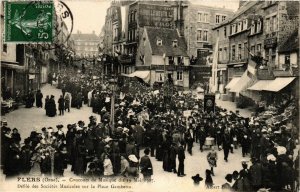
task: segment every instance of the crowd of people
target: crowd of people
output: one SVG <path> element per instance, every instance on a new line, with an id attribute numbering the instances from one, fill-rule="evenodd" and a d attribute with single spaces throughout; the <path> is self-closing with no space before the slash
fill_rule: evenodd
<path id="1" fill-rule="evenodd" d="M 7 125 L 2 126 L 1 136 L 2 146 L 2 160 L 3 170 L 7 177 L 15 176 L 20 174 L 39 175 L 51 175 L 51 167 L 55 167 L 53 174 L 63 176 L 68 164 L 72 166 L 71 171 L 76 175 L 93 177 L 118 175 L 128 177 L 138 177 L 140 170 L 146 179 L 151 177 L 153 170 L 149 155 L 162 163 L 163 171 L 176 173 L 178 177 L 185 177 L 185 151 L 192 155 L 194 150 L 199 150 L 204 154 L 203 150 L 207 148 L 207 140 L 213 141 L 207 156 L 209 167 L 205 172 L 205 184 L 208 189 L 213 186 L 214 169 L 217 165 L 218 157 L 217 152 L 222 150 L 224 154 L 223 158 L 225 162 L 230 161 L 230 154 L 240 147 L 242 148 L 241 157 L 251 157 L 251 162 L 242 161 L 242 170 L 227 174 L 225 178 L 227 182 L 222 187 L 230 191 L 256 191 L 263 188 L 279 191 L 285 189 L 295 190 L 295 183 L 299 178 L 299 154 L 294 154 L 298 137 L 297 128 L 288 126 L 289 121 L 268 123 L 259 113 L 253 115 L 249 118 L 242 117 L 238 111 L 233 112 L 219 107 L 215 107 L 215 112 L 207 113 L 203 104 L 203 100 L 195 98 L 192 93 L 185 94 L 175 91 L 171 97 L 166 99 L 162 94 L 147 87 L 146 88 L 139 82 L 132 82 L 131 88 L 144 87 L 144 91 L 137 90 L 128 92 L 118 89 L 115 94 L 115 127 L 111 123 L 111 97 L 113 93 L 108 84 L 92 77 L 65 72 L 58 75 L 59 81 L 58 85 L 62 90 L 62 95 L 58 101 L 60 114 L 65 110 L 65 96 L 68 92 L 72 98 L 71 107 L 81 108 L 83 102 L 93 108 L 93 112 L 98 113 L 100 118 L 98 122 L 95 116 L 91 116 L 88 123 L 81 121 L 67 125 L 67 132 L 63 132 L 63 125 L 57 125 L 56 130 L 51 127 L 43 127 L 40 132 L 32 131 L 29 137 L 24 139 L 24 145 L 20 147 L 20 139 L 16 139 Z M 198 175 L 192 177 L 195 183 L 199 183 L 202 178 Z M 287 105 L 297 105 L 295 99 L 291 99 Z M 184 116 L 184 111 L 191 111 L 191 116 Z M 295 118 L 296 110 L 292 111 L 290 118 Z M 139 154 L 144 147 L 144 155 Z M 49 98 L 53 105 L 54 98 Z M 192 148 L 199 145 L 198 149 Z M 175 165 L 178 159 L 179 165 Z"/>

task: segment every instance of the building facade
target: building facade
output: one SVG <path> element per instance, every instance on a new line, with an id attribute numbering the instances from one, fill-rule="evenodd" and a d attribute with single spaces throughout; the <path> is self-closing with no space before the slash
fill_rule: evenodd
<path id="1" fill-rule="evenodd" d="M 203 85 L 208 83 L 211 76 L 211 66 L 209 66 L 208 57 L 212 55 L 213 41 L 212 28 L 217 25 L 229 18 L 233 15 L 233 11 L 228 9 L 211 7 L 202 5 L 196 5 L 190 4 L 184 11 L 184 23 L 185 25 L 184 30 L 184 34 L 187 44 L 187 51 L 190 58 L 192 58 L 191 64 L 190 85 L 199 83 Z"/>
<path id="2" fill-rule="evenodd" d="M 139 54 L 136 58 L 136 70 L 134 73 L 134 75 L 141 78 L 152 86 L 159 86 L 163 84 L 167 79 L 171 79 L 174 85 L 179 88 L 189 88 L 189 58 L 186 52 L 186 44 L 184 38 L 180 35 L 178 30 L 172 29 L 165 29 L 149 27 L 145 27 L 142 37 L 140 40 L 138 50 Z"/>
<path id="3" fill-rule="evenodd" d="M 214 45 L 214 51 L 218 52 L 217 64 L 218 68 L 218 72 L 216 81 L 218 82 L 218 91 L 224 94 L 224 98 L 228 99 L 228 95 L 233 100 L 239 96 L 249 98 L 255 101 L 261 100 L 265 92 L 273 92 L 273 94 L 281 94 L 280 91 L 284 91 L 286 87 L 293 84 L 294 77 L 290 72 L 290 76 L 283 71 L 287 68 L 292 69 L 289 65 L 291 55 L 293 59 L 295 71 L 300 63 L 295 59 L 296 55 L 290 51 L 279 50 L 287 41 L 295 36 L 299 29 L 299 2 L 259 1 L 253 2 L 243 2 L 243 4 L 233 16 L 232 18 L 213 28 L 213 35 L 215 40 Z M 270 87 L 267 88 L 271 82 L 276 81 L 277 77 L 282 78 L 283 76 L 290 77 L 291 82 L 284 84 L 278 84 L 281 89 L 272 91 Z M 288 82 L 288 78 L 282 81 Z"/>

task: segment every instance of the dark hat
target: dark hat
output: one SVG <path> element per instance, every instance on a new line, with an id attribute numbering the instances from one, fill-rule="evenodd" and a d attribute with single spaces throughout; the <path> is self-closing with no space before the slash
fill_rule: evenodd
<path id="1" fill-rule="evenodd" d="M 72 128 L 72 124 L 68 124 L 67 127 L 67 129 L 71 129 Z"/>
<path id="2" fill-rule="evenodd" d="M 197 175 L 190 177 L 195 181 L 193 182 L 198 183 L 203 180 L 202 176 L 201 178 L 199 174 L 195 174 Z"/>
<path id="3" fill-rule="evenodd" d="M 85 123 L 84 122 L 80 120 L 79 122 L 78 120 L 78 125 L 83 124 L 84 126 Z"/>
<path id="4" fill-rule="evenodd" d="M 232 174 L 233 179 L 234 178 L 238 178 L 239 174 L 239 172 L 235 170 Z"/>
<path id="5" fill-rule="evenodd" d="M 59 129 L 63 128 L 63 125 L 62 124 L 58 124 L 60 125 L 55 126 Z"/>
<path id="6" fill-rule="evenodd" d="M 229 182 L 233 181 L 232 180 L 232 174 L 227 174 L 225 177 L 225 179 Z"/>
<path id="7" fill-rule="evenodd" d="M 46 127 L 44 127 L 40 130 L 45 131 L 46 131 Z"/>
<path id="8" fill-rule="evenodd" d="M 206 175 L 210 175 L 211 174 L 211 170 L 207 169 L 206 169 L 205 173 L 206 171 Z"/>
<path id="9" fill-rule="evenodd" d="M 147 156 L 150 152 L 150 149 L 148 148 L 147 147 L 144 151 L 144 152 Z"/>

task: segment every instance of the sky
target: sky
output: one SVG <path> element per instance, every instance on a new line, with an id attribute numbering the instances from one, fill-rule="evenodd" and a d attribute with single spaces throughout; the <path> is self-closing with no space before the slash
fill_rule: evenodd
<path id="1" fill-rule="evenodd" d="M 101 29 L 105 22 L 106 11 L 110 4 L 111 0 L 64 0 L 64 1 L 70 9 L 73 15 L 74 19 L 74 26 L 73 33 L 77 33 L 78 30 L 84 33 L 92 33 L 94 30 L 97 35 L 100 35 Z M 200 4 L 209 6 L 224 7 L 236 11 L 238 7 L 238 0 L 191 0 L 191 4 Z"/>

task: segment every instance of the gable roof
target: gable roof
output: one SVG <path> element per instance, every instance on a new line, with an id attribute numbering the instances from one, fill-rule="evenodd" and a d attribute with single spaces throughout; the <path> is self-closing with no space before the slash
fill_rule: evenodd
<path id="1" fill-rule="evenodd" d="M 99 37 L 95 34 L 91 33 L 93 34 L 84 34 L 78 33 L 80 34 L 76 33 L 78 34 L 72 34 L 72 38 L 76 41 L 77 40 L 92 41 L 99 41 Z"/>
<path id="2" fill-rule="evenodd" d="M 296 29 L 288 38 L 279 48 L 279 53 L 291 52 L 298 51 L 299 49 L 299 40 L 298 29 Z"/>
<path id="3" fill-rule="evenodd" d="M 165 52 L 166 56 L 188 56 L 186 52 L 187 48 L 186 41 L 185 43 L 184 37 L 179 37 L 177 30 L 173 29 L 157 28 L 149 27 L 145 27 L 145 30 L 149 39 L 149 40 L 153 55 L 163 55 Z M 162 45 L 160 46 L 157 45 L 157 41 L 158 39 L 162 40 Z M 173 47 L 173 41 L 177 39 L 177 47 Z"/>

